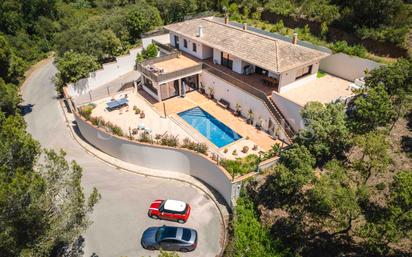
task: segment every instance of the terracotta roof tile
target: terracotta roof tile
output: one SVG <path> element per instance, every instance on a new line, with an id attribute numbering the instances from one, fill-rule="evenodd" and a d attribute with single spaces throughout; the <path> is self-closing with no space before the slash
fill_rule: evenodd
<path id="1" fill-rule="evenodd" d="M 176 33 L 222 51 L 226 52 L 246 61 L 265 69 L 278 73 L 302 66 L 321 59 L 329 55 L 323 52 L 279 40 L 260 34 L 250 31 L 245 31 L 241 29 L 218 21 L 212 17 L 198 19 L 188 20 L 183 22 L 166 25 L 165 28 Z M 198 35 L 198 27 L 203 26 L 203 34 L 200 38 Z"/>

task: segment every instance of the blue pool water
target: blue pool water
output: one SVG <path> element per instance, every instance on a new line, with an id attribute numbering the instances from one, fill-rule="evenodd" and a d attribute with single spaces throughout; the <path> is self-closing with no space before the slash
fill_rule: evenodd
<path id="1" fill-rule="evenodd" d="M 241 138 L 241 136 L 204 110 L 199 107 L 196 107 L 177 114 L 209 140 L 219 148 L 229 144 L 236 141 Z"/>

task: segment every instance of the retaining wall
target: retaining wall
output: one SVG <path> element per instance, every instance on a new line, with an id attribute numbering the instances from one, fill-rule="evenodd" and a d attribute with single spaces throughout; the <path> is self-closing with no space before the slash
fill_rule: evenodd
<path id="1" fill-rule="evenodd" d="M 198 153 L 189 150 L 142 143 L 115 136 L 95 127 L 87 121 L 80 117 L 78 113 L 73 112 L 79 129 L 83 137 L 91 144 L 102 151 L 118 159 L 137 165 L 152 169 L 156 169 L 181 173 L 192 176 L 204 182 L 216 190 L 225 200 L 229 206 L 233 207 L 232 200 L 236 198 L 238 193 L 238 183 L 232 183 L 232 178 L 224 169 L 208 158 Z"/>
<path id="2" fill-rule="evenodd" d="M 378 67 L 382 64 L 369 60 L 355 56 L 351 56 L 343 53 L 338 53 L 327 57 L 321 60 L 320 65 L 320 70 L 324 71 L 327 73 L 331 74 L 349 81 L 353 81 L 358 78 L 365 76 L 365 70 L 372 70 Z"/>

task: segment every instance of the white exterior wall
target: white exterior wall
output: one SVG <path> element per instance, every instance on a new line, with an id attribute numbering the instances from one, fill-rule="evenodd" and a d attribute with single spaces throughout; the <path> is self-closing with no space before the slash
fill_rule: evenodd
<path id="1" fill-rule="evenodd" d="M 312 79 L 316 79 L 316 75 L 319 69 L 319 62 L 314 62 L 314 63 L 303 66 L 281 73 L 279 79 L 279 92 L 281 92 L 287 88 L 282 88 L 286 86 L 289 88 L 287 89 L 295 88 L 308 82 L 314 80 Z M 312 68 L 311 72 L 312 76 L 307 76 L 296 80 L 296 71 L 304 67 L 310 66 L 312 64 Z"/>
<path id="2" fill-rule="evenodd" d="M 233 65 L 232 69 L 233 71 L 238 73 L 241 74 L 242 74 L 242 68 L 243 68 L 242 64 L 242 60 L 236 57 L 235 57 L 233 61 Z"/>
<path id="3" fill-rule="evenodd" d="M 179 50 L 180 50 L 187 53 L 200 59 L 204 59 L 211 58 L 213 54 L 213 49 L 207 46 L 204 46 L 200 43 L 191 39 L 187 38 L 184 37 L 173 32 L 170 32 L 170 37 L 169 35 L 171 45 L 175 47 L 174 36 L 177 35 L 179 39 Z M 192 44 L 194 43 L 197 45 L 196 52 L 193 51 L 193 47 Z M 186 39 L 187 43 L 187 48 L 184 47 L 184 39 Z"/>
<path id="4" fill-rule="evenodd" d="M 195 177 L 206 183 L 219 192 L 231 208 L 232 206 L 232 201 L 236 196 L 238 184 L 232 182 L 229 174 L 210 160 L 199 154 L 188 150 L 145 144 L 114 136 L 96 128 L 82 119 L 74 112 L 76 122 L 83 137 L 93 145 L 102 151 L 118 159 L 137 165 L 151 169 L 162 170 L 181 173 Z"/>
<path id="5" fill-rule="evenodd" d="M 214 62 L 220 65 L 221 63 L 221 51 L 217 50 L 218 49 L 213 49 L 213 62 Z"/>
<path id="6" fill-rule="evenodd" d="M 289 90 L 299 87 L 303 86 L 312 81 L 315 81 L 317 78 L 317 74 L 313 74 L 309 75 L 299 79 L 292 83 L 286 85 L 282 87 L 280 87 L 280 89 L 279 93 L 283 93 L 288 91 Z"/>
<path id="7" fill-rule="evenodd" d="M 256 122 L 260 116 L 263 120 L 263 127 L 266 131 L 268 128 L 270 118 L 273 124 L 277 124 L 274 126 L 279 126 L 276 120 L 274 119 L 266 106 L 263 101 L 236 87 L 217 77 L 206 71 L 203 71 L 200 77 L 200 81 L 204 84 L 206 89 L 209 87 L 213 87 L 215 91 L 214 95 L 216 99 L 224 99 L 230 103 L 230 108 L 235 110 L 236 104 L 240 104 L 242 116 L 248 117 L 248 113 L 249 109 L 252 109 L 254 116 L 254 122 Z M 282 131 L 281 135 L 277 135 L 283 140 L 288 141 Z"/>
<path id="8" fill-rule="evenodd" d="M 353 81 L 358 78 L 365 76 L 365 69 L 370 71 L 382 65 L 382 64 L 369 60 L 358 57 L 345 54 L 341 53 L 338 53 L 327 57 L 321 60 L 320 65 L 321 70 L 331 74 L 349 81 Z"/>
<path id="9" fill-rule="evenodd" d="M 168 33 L 165 34 L 151 37 L 142 38 L 142 45 L 144 49 L 146 49 L 148 45 L 152 43 L 153 39 L 154 40 L 163 44 L 169 44 L 170 42 L 170 37 Z"/>
<path id="10" fill-rule="evenodd" d="M 127 55 L 117 57 L 115 62 L 104 64 L 103 65 L 102 69 L 90 73 L 88 78 L 81 79 L 75 83 L 68 85 L 68 91 L 69 95 L 73 97 L 86 94 L 90 91 L 110 82 L 127 73 L 134 70 L 135 62 L 137 54 L 141 51 L 141 48 L 134 48 L 136 49 L 131 49 L 129 54 Z"/>
<path id="11" fill-rule="evenodd" d="M 300 112 L 303 108 L 303 107 L 288 99 L 280 95 L 273 91 L 272 95 L 272 99 L 275 104 L 282 113 L 294 130 L 297 131 L 303 128 L 304 128 L 304 123 L 302 118 L 300 114 Z"/>

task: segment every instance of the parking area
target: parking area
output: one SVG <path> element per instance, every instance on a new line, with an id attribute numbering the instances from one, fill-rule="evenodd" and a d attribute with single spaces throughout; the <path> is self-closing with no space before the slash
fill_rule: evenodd
<path id="1" fill-rule="evenodd" d="M 43 147 L 56 150 L 65 149 L 67 160 L 74 160 L 83 168 L 82 185 L 85 189 L 85 194 L 88 195 L 95 186 L 103 197 L 96 206 L 91 217 L 92 223 L 85 233 L 84 252 L 83 257 L 126 257 L 158 256 L 158 252 L 147 251 L 141 247 L 140 241 L 143 231 L 150 226 L 160 226 L 164 224 L 178 226 L 183 226 L 174 222 L 152 220 L 147 215 L 148 208 L 152 200 L 164 198 L 170 198 L 185 201 L 192 205 L 192 214 L 185 226 L 195 228 L 199 233 L 198 249 L 190 253 L 179 253 L 179 256 L 192 256 L 213 257 L 218 256 L 221 250 L 224 230 L 219 212 L 213 201 L 202 191 L 182 182 L 143 176 L 108 165 L 84 150 L 71 136 L 58 100 L 55 95 L 54 84 L 52 78 L 57 71 L 51 59 L 47 64 L 40 69 L 35 71 L 27 80 L 26 84 L 22 89 L 24 104 L 33 106 L 32 111 L 24 116 L 28 126 L 28 130 Z"/>
<path id="2" fill-rule="evenodd" d="M 85 256 L 90 256 L 94 253 L 101 257 L 115 257 L 126 256 L 130 257 L 157 256 L 159 251 L 150 251 L 143 249 L 140 243 L 141 237 L 145 229 L 152 226 L 160 226 L 164 225 L 181 227 L 182 226 L 198 230 L 198 245 L 195 251 L 187 253 L 179 253 L 180 256 L 194 257 L 199 256 L 216 256 L 220 251 L 223 238 L 223 226 L 218 209 L 206 194 L 188 184 L 159 179 L 152 179 L 148 180 L 142 177 L 126 173 L 119 173 L 115 181 L 108 177 L 102 176 L 99 183 L 105 184 L 106 191 L 102 191 L 102 201 L 97 206 L 92 218 L 94 222 L 86 234 L 86 247 Z M 184 224 L 168 221 L 151 219 L 146 215 L 151 202 L 157 199 L 177 199 L 189 203 L 192 207 L 192 211 L 188 221 Z M 111 189 L 108 184 L 112 185 Z"/>

